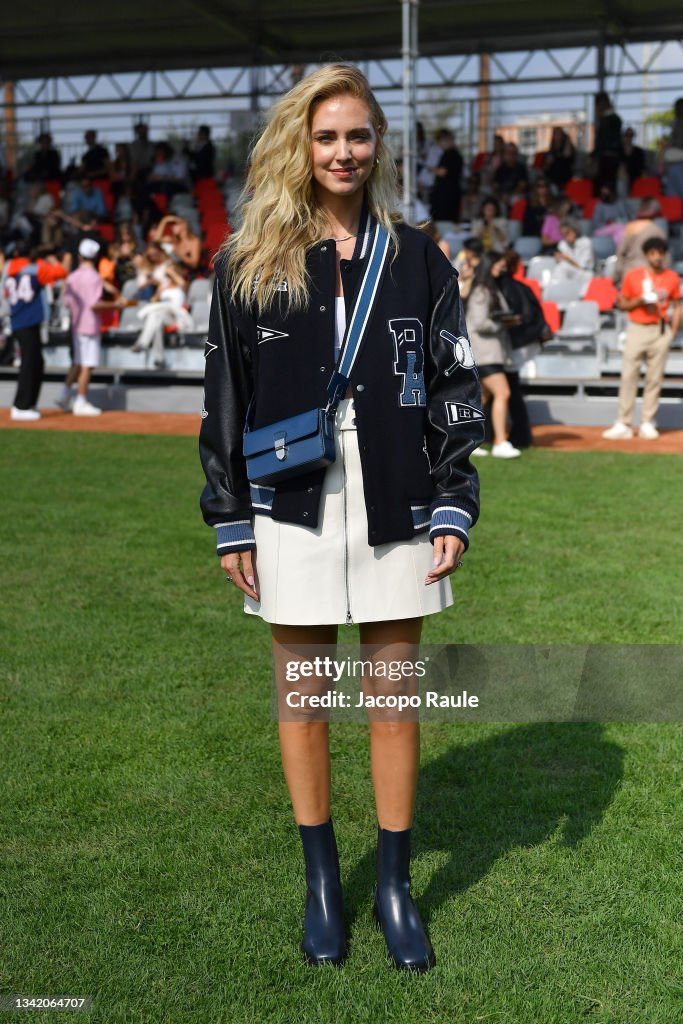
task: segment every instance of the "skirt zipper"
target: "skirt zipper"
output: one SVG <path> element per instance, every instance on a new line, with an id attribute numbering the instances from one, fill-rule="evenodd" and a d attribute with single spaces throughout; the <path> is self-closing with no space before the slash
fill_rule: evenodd
<path id="1" fill-rule="evenodd" d="M 344 433 L 342 429 L 340 436 L 342 451 L 343 481 L 343 510 L 344 532 L 344 576 L 346 600 L 346 624 L 353 624 L 352 614 L 351 616 L 348 572 L 348 540 L 347 517 L 347 481 Z"/>

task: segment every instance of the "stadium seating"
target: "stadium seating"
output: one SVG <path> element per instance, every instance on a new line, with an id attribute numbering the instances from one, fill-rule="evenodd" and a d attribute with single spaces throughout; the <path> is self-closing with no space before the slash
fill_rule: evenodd
<path id="1" fill-rule="evenodd" d="M 528 263 L 526 275 L 527 277 L 538 281 L 543 285 L 548 283 L 556 264 L 554 257 L 550 256 L 534 256 Z"/>
<path id="2" fill-rule="evenodd" d="M 652 196 L 660 197 L 661 193 L 661 181 L 659 177 L 653 176 L 642 176 L 635 179 L 630 190 L 631 197 L 635 197 L 642 198 Z"/>
<path id="3" fill-rule="evenodd" d="M 593 180 L 586 178 L 572 178 L 565 186 L 565 194 L 578 206 L 583 206 L 593 197 Z"/>
<path id="4" fill-rule="evenodd" d="M 595 260 L 605 260 L 610 256 L 615 255 L 615 247 L 613 238 L 610 236 L 596 235 L 591 237 L 591 241 Z"/>
<path id="5" fill-rule="evenodd" d="M 558 332 L 561 324 L 561 316 L 559 308 L 555 302 L 542 300 L 541 303 L 544 319 L 555 336 Z"/>
<path id="6" fill-rule="evenodd" d="M 514 248 L 519 254 L 521 258 L 525 263 L 529 261 L 539 253 L 542 245 L 540 237 L 534 236 L 526 236 L 522 235 L 514 241 Z"/>
<path id="7" fill-rule="evenodd" d="M 660 204 L 662 215 L 669 222 L 678 222 L 683 221 L 683 199 L 677 196 L 660 196 L 658 200 Z"/>
<path id="8" fill-rule="evenodd" d="M 576 301 L 569 302 L 558 334 L 561 339 L 568 340 L 595 339 L 600 329 L 600 313 L 597 303 L 590 301 Z"/>
<path id="9" fill-rule="evenodd" d="M 542 300 L 542 289 L 539 280 L 532 278 L 520 278 L 521 283 L 530 288 L 534 293 L 540 303 Z"/>
<path id="10" fill-rule="evenodd" d="M 556 303 L 560 310 L 565 310 L 574 302 L 580 299 L 584 286 L 584 282 L 580 279 L 573 280 L 565 278 L 557 281 L 550 281 L 543 289 L 543 298 L 547 301 L 552 301 Z"/>
<path id="11" fill-rule="evenodd" d="M 517 200 L 512 204 L 509 215 L 510 219 L 519 221 L 523 220 L 527 204 L 527 200 L 523 198 Z"/>
<path id="12" fill-rule="evenodd" d="M 590 281 L 583 297 L 585 301 L 592 301 L 597 304 L 600 312 L 609 312 L 613 310 L 617 302 L 618 294 L 611 278 L 607 277 L 593 277 Z"/>

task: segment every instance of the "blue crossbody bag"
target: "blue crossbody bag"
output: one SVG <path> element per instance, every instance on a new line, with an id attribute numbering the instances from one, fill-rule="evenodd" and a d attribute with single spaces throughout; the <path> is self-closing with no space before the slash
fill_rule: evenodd
<path id="1" fill-rule="evenodd" d="M 337 408 L 345 393 L 359 348 L 370 320 L 387 261 L 390 239 L 388 231 L 375 221 L 368 261 L 355 305 L 345 333 L 338 361 L 327 387 L 327 405 L 323 408 L 316 408 L 256 429 L 252 429 L 253 399 L 248 409 L 243 437 L 243 447 L 248 479 L 255 484 L 275 484 L 291 477 L 326 467 L 335 461 L 334 418 Z"/>

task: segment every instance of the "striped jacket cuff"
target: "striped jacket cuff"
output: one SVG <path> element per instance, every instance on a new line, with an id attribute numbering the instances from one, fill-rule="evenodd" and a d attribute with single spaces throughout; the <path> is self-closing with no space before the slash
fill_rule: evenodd
<path id="1" fill-rule="evenodd" d="M 429 536 L 431 541 L 440 536 L 457 536 L 464 541 L 466 550 L 469 545 L 468 533 L 473 520 L 471 512 L 466 508 L 454 501 L 441 500 L 432 504 L 431 509 L 431 523 Z"/>
<path id="2" fill-rule="evenodd" d="M 254 534 L 250 519 L 245 519 L 232 522 L 227 522 L 215 524 L 217 540 L 217 552 L 218 556 L 240 551 L 255 550 L 256 545 Z"/>

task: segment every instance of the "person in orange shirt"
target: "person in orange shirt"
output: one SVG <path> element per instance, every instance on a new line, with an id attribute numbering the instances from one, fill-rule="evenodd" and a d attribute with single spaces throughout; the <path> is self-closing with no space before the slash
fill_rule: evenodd
<path id="1" fill-rule="evenodd" d="M 620 309 L 627 311 L 629 320 L 624 351 L 620 386 L 618 420 L 601 436 L 611 440 L 628 439 L 633 436 L 632 418 L 636 398 L 641 363 L 645 361 L 647 368 L 644 388 L 639 438 L 656 439 L 659 435 L 655 422 L 668 352 L 681 324 L 680 278 L 677 273 L 663 266 L 668 249 L 666 241 L 653 236 L 644 242 L 642 248 L 647 262 L 645 266 L 632 269 L 625 275 L 618 304 Z"/>

